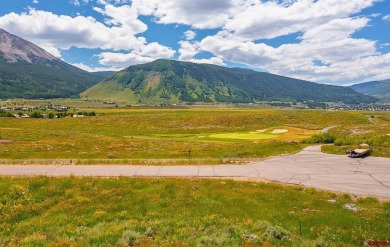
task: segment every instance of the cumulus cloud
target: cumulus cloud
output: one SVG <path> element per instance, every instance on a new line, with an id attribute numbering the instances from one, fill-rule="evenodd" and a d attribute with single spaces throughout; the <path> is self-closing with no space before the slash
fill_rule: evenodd
<path id="1" fill-rule="evenodd" d="M 214 36 L 205 37 L 199 44 L 199 49 L 211 52 L 225 59 L 254 67 L 262 68 L 273 73 L 314 81 L 328 83 L 342 83 L 357 80 L 369 79 L 372 75 L 367 73 L 364 69 L 364 66 L 376 66 L 387 63 L 388 56 L 382 56 L 375 50 L 376 42 L 365 39 L 357 39 L 351 38 L 351 35 L 368 24 L 368 19 L 364 18 L 343 18 L 333 20 L 306 31 L 301 37 L 301 42 L 293 44 L 285 44 L 275 48 L 263 43 L 256 43 L 253 41 L 244 41 L 231 34 L 229 31 L 221 32 Z M 382 75 L 387 73 L 385 67 L 381 67 Z M 349 68 L 349 63 L 354 65 Z M 344 71 L 349 70 L 348 74 Z"/>
<path id="2" fill-rule="evenodd" d="M 273 1 L 263 2 L 259 2 L 239 13 L 228 21 L 223 28 L 235 34 L 236 36 L 250 40 L 263 39 L 270 39 L 298 32 L 304 32 L 312 28 L 335 19 L 346 17 L 359 12 L 363 9 L 372 5 L 375 0 L 321 0 L 317 1 L 307 0 L 298 0 L 291 4 L 286 6 Z"/>
<path id="3" fill-rule="evenodd" d="M 155 43 L 148 44 L 147 40 L 143 37 L 137 35 L 146 31 L 147 27 L 143 22 L 138 19 L 138 13 L 144 11 L 125 5 L 116 7 L 112 5 L 107 5 L 102 8 L 94 7 L 95 11 L 106 17 L 106 23 L 101 23 L 92 17 L 78 16 L 74 17 L 63 15 L 59 15 L 49 12 L 31 9 L 27 12 L 18 14 L 14 13 L 10 13 L 0 17 L 0 26 L 7 30 L 12 30 L 13 33 L 26 39 L 44 48 L 56 56 L 60 58 L 60 50 L 67 50 L 73 47 L 92 49 L 99 49 L 115 51 L 125 50 L 130 51 L 138 56 L 146 56 L 146 59 L 165 57 L 170 57 L 175 53 L 171 48 Z"/>
<path id="4" fill-rule="evenodd" d="M 214 56 L 210 58 L 208 58 L 198 59 L 194 57 L 199 54 L 201 51 L 199 47 L 199 42 L 181 41 L 179 43 L 180 46 L 179 51 L 179 58 L 177 58 L 181 61 L 184 61 L 196 63 L 202 63 L 213 64 L 222 66 L 226 65 L 221 57 Z"/>
<path id="5" fill-rule="evenodd" d="M 97 3 L 102 5 L 115 4 L 113 5 L 123 4 L 127 4 L 131 3 L 131 0 L 97 0 Z"/>
<path id="6" fill-rule="evenodd" d="M 58 49 L 54 47 L 43 47 L 45 46 L 41 47 L 42 48 L 48 52 L 52 55 L 58 58 L 61 58 L 62 54 L 61 56 L 61 51 Z"/>
<path id="7" fill-rule="evenodd" d="M 194 58 L 187 61 L 190 62 L 195 63 L 212 64 L 222 66 L 226 66 L 222 58 L 218 57 L 212 57 L 210 58 L 198 59 Z"/>
<path id="8" fill-rule="evenodd" d="M 196 36 L 196 32 L 195 32 L 191 30 L 188 30 L 184 32 L 184 36 L 186 40 L 193 40 Z"/>
<path id="9" fill-rule="evenodd" d="M 122 69 L 123 68 L 113 67 L 93 67 L 93 68 L 83 63 L 74 63 L 70 64 L 72 65 L 86 71 L 91 72 L 111 71 L 118 71 Z"/>
<path id="10" fill-rule="evenodd" d="M 230 17 L 240 9 L 243 2 L 247 2 L 249 0 L 215 0 L 211 1 L 207 0 L 172 0 L 168 1 L 152 0 L 147 1 L 148 9 L 157 18 L 157 22 L 163 24 L 182 24 L 189 25 L 195 28 L 201 29 L 208 28 L 217 28 L 223 26 Z M 133 1 L 133 5 L 138 7 L 144 5 L 146 1 L 137 0 L 139 1 Z"/>
<path id="11" fill-rule="evenodd" d="M 123 49 L 130 49 L 134 47 L 142 46 L 145 40 L 134 36 L 142 27 L 129 26 L 122 24 L 117 26 L 109 27 L 91 17 L 78 16 L 73 17 L 62 15 L 58 15 L 48 12 L 31 9 L 26 13 L 17 14 L 11 13 L 0 17 L 0 25 L 5 29 L 11 30 L 15 34 L 23 37 L 43 47 L 53 47 L 61 49 L 68 49 L 73 46 L 81 48 L 96 48 L 120 50 Z"/>
<path id="12" fill-rule="evenodd" d="M 83 4 L 87 4 L 92 0 L 70 0 L 70 3 L 76 6 L 79 6 Z"/>
<path id="13" fill-rule="evenodd" d="M 180 41 L 179 44 L 180 45 L 179 52 L 179 60 L 185 61 L 189 61 L 190 60 L 196 55 L 199 53 L 199 49 L 197 43 L 192 43 L 188 41 Z"/>
<path id="14" fill-rule="evenodd" d="M 371 40 L 353 38 L 352 35 L 361 29 L 369 25 L 370 19 L 366 17 L 349 17 L 374 4 L 375 0 L 349 1 L 321 0 L 317 1 L 305 0 L 277 2 L 273 1 L 256 3 L 229 19 L 220 32 L 213 36 L 209 36 L 198 42 L 195 48 L 187 41 L 182 41 L 179 51 L 183 59 L 189 60 L 195 52 L 207 51 L 224 60 L 264 69 L 272 73 L 295 77 L 318 82 L 340 84 L 358 80 L 363 81 L 378 77 L 385 78 L 388 74 L 385 66 L 388 62 L 389 56 L 385 54 L 380 54 L 376 49 L 376 42 Z M 300 33 L 296 43 L 288 43 L 275 47 L 266 44 L 268 40 L 295 33 Z M 370 73 L 366 71 L 374 71 L 379 74 Z"/>
<path id="15" fill-rule="evenodd" d="M 147 25 L 138 19 L 138 11 L 130 6 L 126 5 L 120 6 L 121 7 L 116 7 L 112 5 L 106 5 L 103 9 L 95 7 L 94 10 L 99 13 L 103 15 L 108 17 L 105 22 L 107 25 L 119 27 L 119 28 L 115 29 L 123 34 L 126 33 L 132 34 L 132 35 L 145 32 L 147 29 Z"/>
<path id="16" fill-rule="evenodd" d="M 161 45 L 155 42 L 143 46 L 142 49 L 135 49 L 128 53 L 114 52 L 103 52 L 98 55 L 99 59 L 99 62 L 103 65 L 118 67 L 122 68 L 137 64 L 150 62 L 160 58 L 171 58 L 176 52 L 170 48 Z"/>
<path id="17" fill-rule="evenodd" d="M 186 25 L 187 31 L 177 36 L 183 40 L 178 42 L 178 60 L 223 65 L 228 61 L 263 69 L 273 73 L 326 83 L 347 83 L 358 80 L 383 79 L 390 76 L 386 69 L 389 65 L 390 54 L 381 54 L 376 48 L 387 45 L 368 39 L 354 37 L 354 33 L 372 24 L 371 18 L 378 18 L 378 13 L 362 16 L 361 11 L 382 0 L 271 0 L 267 1 L 253 0 L 171 0 L 167 1 L 153 0 L 68 0 L 79 6 L 88 3 L 93 3 L 95 12 L 104 17 L 104 22 L 99 22 L 94 18 L 80 15 L 75 17 L 56 14 L 32 9 L 20 14 L 10 13 L 0 17 L 0 26 L 43 47 L 59 58 L 61 50 L 66 50 L 73 46 L 81 48 L 104 49 L 97 57 L 102 65 L 116 68 L 120 68 L 139 63 L 149 62 L 159 58 L 172 58 L 176 53 L 174 49 L 155 42 L 150 43 L 142 36 L 149 28 L 140 16 L 146 16 L 159 25 L 169 24 Z M 271 46 L 273 39 L 278 39 L 293 34 L 296 38 L 295 42 Z M 197 34 L 206 29 L 217 29 L 217 33 L 195 41 Z M 204 52 L 211 53 L 211 58 L 197 59 Z M 390 15 L 383 15 L 382 21 L 390 21 Z M 85 64 L 76 64 L 81 68 Z"/>

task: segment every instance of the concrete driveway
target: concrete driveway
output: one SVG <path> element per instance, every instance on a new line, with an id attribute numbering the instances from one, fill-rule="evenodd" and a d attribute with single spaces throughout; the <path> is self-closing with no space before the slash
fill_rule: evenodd
<path id="1" fill-rule="evenodd" d="M 390 199 L 390 159 L 384 158 L 370 157 L 362 159 L 352 159 L 345 156 L 324 154 L 320 152 L 320 146 L 311 146 L 294 155 L 274 157 L 263 161 L 241 166 L 237 165 L 207 166 L 130 166 L 104 165 L 78 166 L 64 165 L 0 165 L 0 176 L 34 176 L 38 175 L 51 176 L 71 176 L 117 177 L 119 176 L 134 177 L 222 177 L 277 181 L 277 182 L 300 185 L 339 192 L 347 193 L 364 196 L 373 196 Z"/>

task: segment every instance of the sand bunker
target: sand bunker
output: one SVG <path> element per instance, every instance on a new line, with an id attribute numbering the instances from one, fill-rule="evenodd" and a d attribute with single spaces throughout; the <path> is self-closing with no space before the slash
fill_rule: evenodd
<path id="1" fill-rule="evenodd" d="M 390 132 L 389 134 L 386 135 L 390 136 Z"/>
<path id="2" fill-rule="evenodd" d="M 264 133 L 267 129 L 263 129 L 261 130 L 257 130 L 254 132 L 249 132 L 252 134 L 260 133 Z"/>
<path id="3" fill-rule="evenodd" d="M 270 133 L 275 134 L 279 134 L 288 132 L 288 130 L 284 129 L 275 129 Z"/>

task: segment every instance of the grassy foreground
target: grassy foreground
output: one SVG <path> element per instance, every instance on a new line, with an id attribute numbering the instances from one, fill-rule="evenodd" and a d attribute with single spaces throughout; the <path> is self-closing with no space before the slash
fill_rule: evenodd
<path id="1" fill-rule="evenodd" d="M 110 159 L 114 160 L 127 159 L 213 159 L 219 161 L 225 158 L 236 157 L 264 157 L 297 152 L 307 145 L 299 142 L 317 133 L 323 128 L 333 125 L 351 126 L 369 124 L 367 117 L 363 114 L 351 112 L 307 111 L 268 109 L 157 109 L 130 110 L 114 109 L 95 109 L 100 116 L 80 118 L 42 119 L 22 119 L 0 118 L 0 139 L 11 141 L 6 145 L 0 145 L 0 159 L 70 159 L 83 160 Z M 287 129 L 286 133 L 271 134 L 274 129 Z M 256 131 L 266 130 L 262 133 Z"/>
<path id="2" fill-rule="evenodd" d="M 227 180 L 140 179 L 133 179 L 58 178 L 36 177 L 38 178 L 0 178 L 0 246 L 177 246 L 357 246 L 361 241 L 376 240 L 381 241 L 388 240 L 390 229 L 390 202 L 381 202 L 372 198 L 353 200 L 347 195 L 341 195 L 301 187 L 249 182 L 238 182 Z M 358 213 L 342 207 L 348 203 L 357 203 Z"/>

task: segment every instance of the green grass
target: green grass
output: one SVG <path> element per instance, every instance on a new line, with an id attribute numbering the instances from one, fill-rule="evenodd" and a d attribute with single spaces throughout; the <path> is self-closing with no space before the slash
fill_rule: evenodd
<path id="1" fill-rule="evenodd" d="M 343 126 L 338 128 L 333 129 L 329 132 L 335 137 L 334 144 L 335 145 L 325 146 L 322 147 L 322 151 L 327 153 L 334 154 L 345 154 L 347 150 L 357 148 L 359 144 L 365 143 L 371 145 L 372 151 L 370 155 L 380 157 L 390 157 L 390 112 L 363 112 L 361 113 L 367 117 L 371 115 L 375 115 L 374 120 L 376 124 L 368 123 L 364 124 Z"/>
<path id="2" fill-rule="evenodd" d="M 236 182 L 228 180 L 142 179 L 102 179 L 69 177 L 60 179 L 39 177 L 35 178 L 0 178 L 0 245 L 11 246 L 193 246 L 358 246 L 361 241 L 370 240 L 388 240 L 390 212 L 390 204 L 371 198 L 352 200 L 349 196 L 299 187 L 250 182 Z M 347 203 L 356 203 L 359 211 L 355 213 L 342 207 Z M 328 202 L 332 198 L 336 203 Z"/>
<path id="3" fill-rule="evenodd" d="M 52 119 L 22 119 L 0 118 L 0 140 L 11 140 L 12 144 L 0 145 L 0 159 L 14 160 L 19 159 L 65 159 L 90 160 L 83 163 L 95 163 L 99 160 L 109 159 L 116 160 L 165 159 L 207 159 L 215 162 L 227 158 L 236 157 L 241 158 L 266 157 L 281 154 L 296 153 L 309 144 L 298 142 L 317 133 L 323 128 L 334 125 L 341 125 L 341 129 L 349 129 L 354 126 L 374 128 L 367 119 L 366 113 L 354 112 L 307 111 L 268 109 L 133 109 L 129 110 L 119 109 L 92 109 L 101 115 L 96 117 Z M 373 133 L 390 133 L 389 122 L 385 114 L 382 121 L 383 129 Z M 270 136 L 274 128 L 289 129 L 287 133 L 274 135 L 269 139 L 261 139 Z M 266 133 L 250 134 L 263 129 L 267 129 Z M 237 133 L 245 133 L 249 135 L 244 138 L 236 138 L 243 134 Z M 385 142 L 383 149 L 390 151 Z M 191 150 L 191 157 L 188 156 L 188 150 Z"/>
<path id="4" fill-rule="evenodd" d="M 208 137 L 220 139 L 218 138 L 225 139 L 230 139 L 249 140 L 262 140 L 266 139 L 277 138 L 278 136 L 278 134 L 261 133 L 257 133 L 249 132 L 250 133 L 242 132 L 232 132 L 234 133 L 229 133 L 213 134 Z"/>

